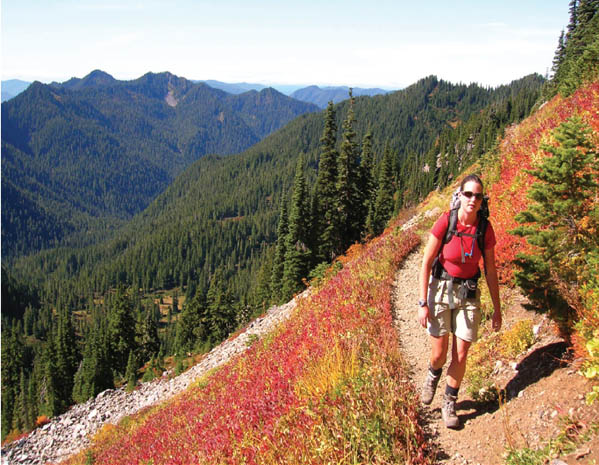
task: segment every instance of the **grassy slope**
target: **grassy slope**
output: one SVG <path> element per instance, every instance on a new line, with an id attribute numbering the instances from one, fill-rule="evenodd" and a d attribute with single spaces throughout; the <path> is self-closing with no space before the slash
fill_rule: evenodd
<path id="1" fill-rule="evenodd" d="M 400 220 L 395 220 L 382 236 L 362 247 L 356 246 L 343 260 L 344 268 L 300 303 L 294 317 L 271 336 L 256 343 L 249 351 L 171 402 L 131 419 L 117 427 L 107 427 L 97 435 L 92 448 L 67 463 L 84 463 L 91 453 L 97 463 L 389 463 L 427 463 L 429 459 L 421 430 L 417 422 L 417 398 L 404 370 L 390 316 L 390 289 L 395 268 L 418 241 L 416 234 L 399 232 Z M 521 170 L 545 155 L 539 149 L 539 142 L 550 140 L 550 131 L 573 114 L 580 114 L 595 132 L 599 132 L 599 82 L 582 88 L 568 99 L 556 97 L 519 126 L 512 128 L 501 143 L 498 158 L 486 166 L 485 178 L 492 200 L 492 219 L 498 239 L 498 262 L 501 275 L 506 282 L 511 276 L 511 259 L 525 245 L 507 232 L 515 226 L 513 218 L 525 206 L 527 189 L 532 180 Z"/>

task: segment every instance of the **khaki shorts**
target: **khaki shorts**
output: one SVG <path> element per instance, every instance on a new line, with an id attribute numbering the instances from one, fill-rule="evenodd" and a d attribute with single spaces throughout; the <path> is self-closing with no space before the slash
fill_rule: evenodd
<path id="1" fill-rule="evenodd" d="M 480 303 L 480 289 L 476 289 L 476 298 L 471 298 L 459 299 L 458 294 L 459 284 L 453 282 L 453 301 L 456 309 L 451 310 L 449 307 L 449 300 L 448 296 L 449 288 L 449 281 L 436 279 L 431 277 L 429 284 L 428 301 L 428 305 L 430 313 L 427 327 L 428 333 L 432 336 L 439 337 L 449 333 L 453 333 L 462 340 L 474 343 L 477 339 L 478 328 L 481 320 Z"/>

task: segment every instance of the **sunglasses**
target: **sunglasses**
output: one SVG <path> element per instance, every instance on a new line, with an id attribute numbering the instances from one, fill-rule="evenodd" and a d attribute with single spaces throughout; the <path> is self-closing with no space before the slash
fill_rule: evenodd
<path id="1" fill-rule="evenodd" d="M 468 198 L 468 199 L 473 197 L 474 196 L 477 201 L 479 201 L 483 199 L 483 194 L 481 193 L 474 193 L 470 191 L 462 191 L 461 194 Z"/>

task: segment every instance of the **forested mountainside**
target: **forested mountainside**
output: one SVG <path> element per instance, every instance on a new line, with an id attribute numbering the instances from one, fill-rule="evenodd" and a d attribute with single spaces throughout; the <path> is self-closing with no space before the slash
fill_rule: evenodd
<path id="1" fill-rule="evenodd" d="M 2 238 L 4 259 L 67 243 L 71 245 L 92 242 L 105 237 L 109 231 L 142 210 L 190 164 L 209 153 L 224 155 L 242 151 L 301 114 L 316 111 L 318 107 L 289 98 L 271 88 L 234 95 L 166 73 L 145 75 L 134 81 L 119 81 L 99 70 L 81 79 L 74 78 L 62 84 L 45 85 L 37 82 L 15 98 L 2 104 Z"/>
<path id="2" fill-rule="evenodd" d="M 298 100 L 313 103 L 323 109 L 327 106 L 328 102 L 338 103 L 348 98 L 349 89 L 347 86 L 321 87 L 314 85 L 295 90 L 290 96 Z M 379 88 L 356 88 L 352 88 L 353 95 L 357 96 L 371 96 L 389 93 L 390 92 Z"/>
<path id="3" fill-rule="evenodd" d="M 504 329 L 495 334 L 485 325 L 472 355 L 476 362 L 468 365 L 462 403 L 457 412 L 465 423 L 463 430 L 426 435 L 439 419 L 423 413 L 417 393 L 420 376 L 406 369 L 404 346 L 399 342 L 413 316 L 414 291 L 397 311 L 403 310 L 394 328 L 391 318 L 391 287 L 394 277 L 406 279 L 395 283 L 397 293 L 406 294 L 406 285 L 416 286 L 417 271 L 403 260 L 418 243 L 460 182 L 457 178 L 449 189 L 431 195 L 416 211 L 403 212 L 378 238 L 353 247 L 296 301 L 298 306 L 291 318 L 270 334 L 247 339 L 248 351 L 207 374 L 175 398 L 129 417 L 117 426 L 108 423 L 92 438 L 89 447 L 69 459 L 68 464 L 172 463 L 174 457 L 182 462 L 215 463 L 338 463 L 351 456 L 356 463 L 437 463 L 451 456 L 451 463 L 471 462 L 542 465 L 555 458 L 593 464 L 597 456 L 597 412 L 593 405 L 584 405 L 584 394 L 592 403 L 591 385 L 580 382 L 581 377 L 573 367 L 551 370 L 564 361 L 555 359 L 555 331 L 543 318 L 541 337 L 534 335 L 532 320 L 514 320 L 514 291 L 506 292 Z M 541 186 L 569 200 L 586 194 L 569 188 L 574 186 L 597 190 L 598 184 L 589 184 L 589 174 L 598 173 L 597 141 L 599 84 L 595 82 L 582 87 L 569 98 L 555 97 L 522 124 L 512 126 L 496 151 L 485 154 L 482 175 L 493 200 L 492 219 L 501 248 L 498 263 L 503 276 L 515 266 L 509 253 L 517 237 L 510 233 L 516 214 L 536 202 L 522 200 Z M 18 458 L 30 450 L 52 450 L 51 439 L 78 420 L 73 411 L 10 449 L 8 456 Z M 591 252 L 596 255 L 599 244 L 590 233 L 597 228 L 597 195 L 587 196 L 584 208 L 575 212 L 574 222 L 581 227 L 586 245 L 596 244 Z M 587 300 L 598 290 L 594 273 L 569 286 Z M 547 182 L 540 173 L 551 173 L 552 158 L 574 161 L 574 171 L 554 172 L 557 177 Z M 540 220 L 556 224 L 558 236 L 571 237 L 566 230 L 574 225 L 554 211 Z M 104 394 L 79 414 L 82 423 L 111 396 L 124 395 L 121 390 Z M 589 307 L 577 317 L 580 330 L 596 320 L 597 310 Z M 562 259 L 578 249 L 575 241 L 568 241 L 568 247 L 550 264 L 560 266 Z M 491 396 L 499 391 L 506 393 L 500 406 Z M 585 263 L 572 259 L 566 264 L 584 270 Z M 421 370 L 426 368 L 428 353 L 420 351 Z M 513 438 L 522 428 L 522 421 L 527 428 L 522 440 Z M 513 167 L 541 167 L 533 174 Z M 545 437 L 536 436 L 538 423 L 549 424 L 541 430 Z M 590 348 L 584 360 L 598 362 Z M 583 145 L 572 151 L 572 136 Z M 224 355 L 217 350 L 201 360 L 203 364 L 216 354 Z M 489 318 L 488 307 L 483 306 L 483 320 Z M 519 246 L 540 255 L 545 252 Z M 418 254 L 409 262 L 418 263 Z M 462 447 L 447 447 L 456 442 Z"/>
<path id="4" fill-rule="evenodd" d="M 319 160 L 324 121 L 322 114 L 308 114 L 299 118 L 242 154 L 226 157 L 211 156 L 202 158 L 184 173 L 142 213 L 120 230 L 117 237 L 82 250 L 64 249 L 42 253 L 19 262 L 16 267 L 21 276 L 35 277 L 35 283 L 77 281 L 76 288 L 102 292 L 120 283 L 146 288 L 197 287 L 207 288 L 209 279 L 215 269 L 223 265 L 235 296 L 246 295 L 256 275 L 259 258 L 275 240 L 281 198 L 290 190 L 299 154 L 304 154 L 307 184 L 313 185 Z M 527 113 L 538 94 L 543 79 L 538 76 L 531 76 L 497 89 L 484 89 L 477 86 L 457 86 L 429 76 L 406 90 L 385 96 L 356 98 L 353 109 L 356 120 L 352 123 L 358 142 L 370 128 L 373 159 L 382 163 L 384 148 L 388 149 L 390 197 L 398 190 L 406 195 L 395 196 L 398 208 L 403 202 L 412 203 L 435 186 L 439 172 L 434 168 L 423 172 L 423 165 L 428 158 L 436 159 L 440 146 L 433 148 L 439 135 L 449 130 L 457 135 L 449 158 L 460 160 L 454 153 L 459 147 L 459 138 L 479 141 L 479 134 L 488 146 L 494 144 L 496 135 L 503 126 Z M 335 127 L 340 128 L 351 105 L 348 101 L 335 107 Z M 453 130 L 451 124 L 460 127 L 459 121 L 469 121 L 479 115 L 484 122 L 475 127 L 471 122 L 465 125 L 470 131 L 467 136 Z M 452 166 L 444 162 L 441 172 L 445 179 L 460 166 L 457 160 Z M 463 158 L 480 153 L 464 146 Z M 359 164 L 360 148 L 354 147 L 355 155 Z M 64 289 L 63 285 L 53 284 L 52 289 Z M 332 134 L 334 145 L 340 134 Z M 452 142 L 446 133 L 443 140 Z"/>

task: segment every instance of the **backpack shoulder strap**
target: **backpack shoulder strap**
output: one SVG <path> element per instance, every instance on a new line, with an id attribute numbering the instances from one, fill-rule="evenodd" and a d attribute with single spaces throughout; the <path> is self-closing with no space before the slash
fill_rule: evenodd
<path id="1" fill-rule="evenodd" d="M 457 231 L 458 214 L 459 206 L 454 208 L 449 211 L 448 226 L 445 234 L 443 242 L 444 244 L 449 242 Z"/>
<path id="2" fill-rule="evenodd" d="M 489 222 L 488 218 L 484 215 L 480 217 L 479 222 L 476 233 L 477 237 L 476 239 L 483 258 L 483 264 L 485 272 L 486 273 L 485 249 L 485 240 L 486 232 Z"/>

